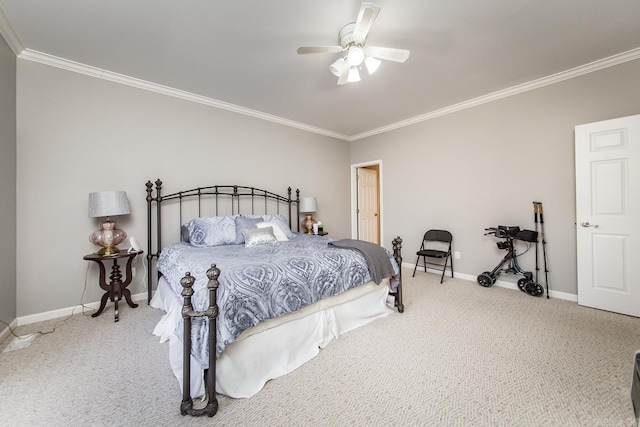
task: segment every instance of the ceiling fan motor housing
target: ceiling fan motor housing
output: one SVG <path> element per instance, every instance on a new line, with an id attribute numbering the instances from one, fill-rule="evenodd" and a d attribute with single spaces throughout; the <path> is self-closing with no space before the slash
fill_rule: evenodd
<path id="1" fill-rule="evenodd" d="M 346 25 L 340 30 L 339 35 L 340 43 L 343 48 L 347 49 L 352 46 L 357 46 L 362 47 L 366 41 L 364 41 L 360 44 L 354 41 L 353 34 L 356 23 L 355 22 Z"/>

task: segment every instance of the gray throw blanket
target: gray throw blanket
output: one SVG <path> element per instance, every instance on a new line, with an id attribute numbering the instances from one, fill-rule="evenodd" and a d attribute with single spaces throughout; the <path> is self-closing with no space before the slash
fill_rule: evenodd
<path id="1" fill-rule="evenodd" d="M 373 243 L 359 240 L 349 239 L 330 241 L 328 244 L 339 248 L 350 249 L 355 249 L 361 252 L 367 262 L 370 274 L 372 279 L 376 284 L 380 284 L 383 279 L 394 275 L 394 270 L 389 258 L 389 256 L 384 248 Z"/>

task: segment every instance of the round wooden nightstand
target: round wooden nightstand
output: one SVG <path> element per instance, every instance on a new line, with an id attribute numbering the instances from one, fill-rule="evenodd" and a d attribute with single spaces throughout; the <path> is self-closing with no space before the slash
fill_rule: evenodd
<path id="1" fill-rule="evenodd" d="M 131 297 L 131 292 L 127 287 L 131 282 L 133 277 L 131 265 L 134 258 L 144 252 L 140 250 L 128 252 L 122 251 L 116 254 L 108 255 L 101 255 L 94 253 L 83 256 L 83 260 L 93 261 L 98 264 L 100 271 L 99 283 L 100 287 L 106 291 L 101 300 L 100 306 L 97 312 L 91 315 L 95 318 L 102 313 L 106 305 L 107 299 L 110 299 L 114 304 L 115 313 L 114 314 L 114 321 L 118 323 L 119 317 L 118 302 L 124 297 L 128 305 L 133 308 L 138 307 L 138 304 L 134 304 Z M 124 280 L 118 264 L 118 260 L 127 258 Z M 105 263 L 111 260 L 113 261 L 109 282 L 106 281 L 106 270 Z"/>

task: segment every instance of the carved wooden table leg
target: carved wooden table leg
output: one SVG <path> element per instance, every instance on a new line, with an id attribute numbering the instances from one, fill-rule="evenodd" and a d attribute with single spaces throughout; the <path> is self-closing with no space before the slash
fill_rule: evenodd
<path id="1" fill-rule="evenodd" d="M 121 288 L 122 286 L 122 275 L 118 264 L 116 259 L 114 259 L 114 263 L 112 267 L 112 271 L 110 277 L 110 288 L 109 293 L 111 301 L 114 302 L 114 321 L 117 322 L 119 321 L 119 312 L 118 303 L 121 298 L 122 294 Z"/>
<path id="2" fill-rule="evenodd" d="M 92 313 L 92 317 L 96 317 L 100 315 L 103 311 L 106 305 L 107 301 L 109 297 L 109 293 L 107 291 L 102 297 L 100 306 L 97 312 L 93 314 Z"/>

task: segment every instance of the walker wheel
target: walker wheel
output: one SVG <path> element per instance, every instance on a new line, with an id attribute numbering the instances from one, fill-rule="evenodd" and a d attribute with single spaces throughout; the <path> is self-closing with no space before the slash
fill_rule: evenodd
<path id="1" fill-rule="evenodd" d="M 477 281 L 481 286 L 486 287 L 490 287 L 495 283 L 495 279 L 492 277 L 490 272 L 483 272 L 483 273 L 477 276 Z"/>
<path id="2" fill-rule="evenodd" d="M 524 291 L 529 295 L 537 297 L 541 297 L 544 293 L 544 288 L 539 284 L 533 281 L 530 281 L 526 283 L 524 287 Z"/>
<path id="3" fill-rule="evenodd" d="M 526 278 L 522 278 L 517 281 L 517 285 L 519 289 L 523 292 L 527 292 L 525 290 L 525 287 L 528 281 Z"/>

